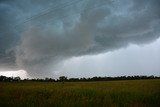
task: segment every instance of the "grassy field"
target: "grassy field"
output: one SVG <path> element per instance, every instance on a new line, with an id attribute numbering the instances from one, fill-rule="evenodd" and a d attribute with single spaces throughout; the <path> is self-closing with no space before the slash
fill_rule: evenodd
<path id="1" fill-rule="evenodd" d="M 117 81 L 95 82 L 73 82 L 63 83 L 65 84 L 58 82 L 0 82 L 0 107 L 8 107 L 6 106 L 13 107 L 160 107 L 160 80 L 128 80 L 124 81 Z"/>

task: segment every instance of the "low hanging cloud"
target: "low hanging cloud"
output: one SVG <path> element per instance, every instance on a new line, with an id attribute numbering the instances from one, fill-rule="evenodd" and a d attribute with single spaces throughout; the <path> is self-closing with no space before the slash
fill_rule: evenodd
<path id="1" fill-rule="evenodd" d="M 10 0 L 6 1 L 0 0 L 0 12 L 4 14 L 0 16 L 0 64 L 1 68 L 5 69 L 9 68 L 16 69 L 23 69 L 27 71 L 31 76 L 36 77 L 41 77 L 48 76 L 58 67 L 60 67 L 60 62 L 62 61 L 76 56 L 91 55 L 107 52 L 128 46 L 130 44 L 146 44 L 151 42 L 159 38 L 160 34 L 160 4 L 159 0 L 129 0 L 100 0 L 102 1 L 94 0 L 74 0 L 76 1 L 70 0 L 66 1 L 58 0 L 54 0 L 46 1 L 40 0 L 36 1 L 32 0 L 18 0 L 14 1 Z"/>

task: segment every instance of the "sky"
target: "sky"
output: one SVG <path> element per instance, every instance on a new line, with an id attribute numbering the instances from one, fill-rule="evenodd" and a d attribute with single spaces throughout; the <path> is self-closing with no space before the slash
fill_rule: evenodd
<path id="1" fill-rule="evenodd" d="M 28 77 L 38 78 L 51 77 L 56 78 L 63 75 L 70 77 L 82 77 L 105 76 L 139 75 L 151 75 L 160 76 L 160 23 L 160 0 L 66 0 L 50 0 L 46 1 L 42 0 L 0 0 L 0 75 L 18 75 L 23 78 Z"/>

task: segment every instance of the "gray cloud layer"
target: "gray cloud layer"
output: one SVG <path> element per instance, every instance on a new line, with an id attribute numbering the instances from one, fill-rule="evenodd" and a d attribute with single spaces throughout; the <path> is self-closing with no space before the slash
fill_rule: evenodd
<path id="1" fill-rule="evenodd" d="M 47 76 L 56 68 L 56 64 L 63 60 L 70 58 L 74 56 L 78 56 L 103 53 L 104 52 L 111 51 L 119 48 L 129 46 L 127 45 L 131 43 L 136 44 L 142 44 L 154 41 L 160 36 L 160 1 L 158 0 L 114 0 L 66 0 L 47 0 L 49 1 L 39 0 L 36 1 L 32 0 L 0 0 L 0 14 L 1 12 L 0 21 L 0 64 L 1 68 L 24 69 L 31 75 L 36 77 Z"/>

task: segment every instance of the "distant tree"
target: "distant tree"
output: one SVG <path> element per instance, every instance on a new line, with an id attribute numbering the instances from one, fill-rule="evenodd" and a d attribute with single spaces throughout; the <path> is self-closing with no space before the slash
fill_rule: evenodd
<path id="1" fill-rule="evenodd" d="M 63 76 L 60 76 L 59 79 L 59 81 L 64 83 L 64 81 L 67 81 L 67 77 Z"/>
<path id="2" fill-rule="evenodd" d="M 0 77 L 0 81 L 5 81 L 7 77 L 6 76 L 2 76 L 2 74 Z"/>
<path id="3" fill-rule="evenodd" d="M 51 78 L 45 78 L 45 80 L 43 81 L 50 82 L 54 82 L 55 80 Z"/>
<path id="4" fill-rule="evenodd" d="M 87 81 L 87 79 L 85 78 L 81 78 L 78 80 L 83 81 Z"/>
<path id="5" fill-rule="evenodd" d="M 16 77 L 14 77 L 13 80 L 16 81 L 20 81 L 22 79 L 18 76 Z"/>
<path id="6" fill-rule="evenodd" d="M 49 81 L 49 77 L 48 79 L 46 76 L 45 81 Z"/>
<path id="7" fill-rule="evenodd" d="M 69 78 L 68 81 L 73 82 L 80 81 L 79 78 Z"/>

